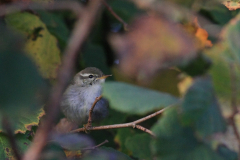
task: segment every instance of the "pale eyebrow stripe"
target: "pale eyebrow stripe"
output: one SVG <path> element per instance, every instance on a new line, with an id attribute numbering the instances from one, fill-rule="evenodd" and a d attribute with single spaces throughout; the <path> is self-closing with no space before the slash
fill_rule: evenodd
<path id="1" fill-rule="evenodd" d="M 96 74 L 86 73 L 81 74 L 80 72 L 80 76 L 83 77 L 88 77 L 89 75 L 98 76 Z"/>
<path id="2" fill-rule="evenodd" d="M 85 73 L 82 74 L 80 73 L 81 76 L 86 77 L 90 75 L 91 75 L 93 74 Z"/>

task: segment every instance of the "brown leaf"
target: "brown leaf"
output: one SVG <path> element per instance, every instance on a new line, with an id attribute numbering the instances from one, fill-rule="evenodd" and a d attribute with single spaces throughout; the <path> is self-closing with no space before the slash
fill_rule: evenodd
<path id="1" fill-rule="evenodd" d="M 110 38 L 110 42 L 115 50 L 120 61 L 120 69 L 125 73 L 130 76 L 139 80 L 146 80 L 146 78 L 155 74 L 157 70 L 185 63 L 192 59 L 196 54 L 196 46 L 195 39 L 191 36 L 185 31 L 177 25 L 169 21 L 162 17 L 158 16 L 141 16 L 129 27 L 130 31 L 125 34 L 121 35 L 112 35 Z"/>
<path id="2" fill-rule="evenodd" d="M 193 22 L 189 22 L 189 23 L 183 25 L 184 29 L 192 35 L 196 37 L 197 41 L 196 40 L 197 45 L 196 43 L 198 49 L 204 49 L 206 47 L 212 47 L 212 43 L 209 39 L 208 41 L 208 34 L 206 30 L 202 28 L 201 27 L 198 22 L 198 21 L 197 17 L 196 17 Z"/>

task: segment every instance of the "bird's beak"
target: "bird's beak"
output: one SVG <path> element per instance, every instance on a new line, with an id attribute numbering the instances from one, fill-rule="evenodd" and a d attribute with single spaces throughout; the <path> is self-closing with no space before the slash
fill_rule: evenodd
<path id="1" fill-rule="evenodd" d="M 105 75 L 96 79 L 106 79 L 108 77 L 113 75 Z"/>

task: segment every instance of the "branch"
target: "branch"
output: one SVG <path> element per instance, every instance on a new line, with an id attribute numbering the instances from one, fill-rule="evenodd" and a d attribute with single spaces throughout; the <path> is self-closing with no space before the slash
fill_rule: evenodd
<path id="1" fill-rule="evenodd" d="M 0 5 L 0 16 L 4 16 L 4 15 L 25 10 L 44 10 L 42 9 L 51 10 L 69 10 L 73 11 L 76 15 L 80 15 L 79 14 L 82 10 L 83 12 L 83 8 L 78 2 L 74 1 L 58 1 L 60 2 L 48 3 L 49 4 L 41 3 L 33 3 L 35 2 L 25 3 L 13 2 L 13 3 L 5 5 Z"/>
<path id="2" fill-rule="evenodd" d="M 87 148 L 82 149 L 81 151 L 92 150 L 93 150 L 109 142 L 110 141 L 106 140 L 105 141 L 95 146 Z"/>
<path id="3" fill-rule="evenodd" d="M 128 123 L 121 124 L 107 125 L 103 126 L 91 127 L 87 128 L 87 130 L 100 130 L 109 129 L 122 128 L 131 127 L 139 129 L 153 136 L 154 138 L 155 136 L 155 134 L 151 131 L 139 125 L 136 125 L 151 118 L 160 114 L 167 109 L 171 107 L 172 106 L 169 106 L 156 112 L 152 114 L 138 120 Z M 84 127 L 82 128 L 81 128 L 71 131 L 71 133 L 80 132 L 82 132 L 86 130 L 86 128 Z"/>
<path id="4" fill-rule="evenodd" d="M 92 126 L 92 116 L 93 110 L 96 104 L 102 97 L 102 95 L 98 97 L 97 96 L 93 104 L 92 105 L 92 106 L 89 112 L 88 122 L 86 126 L 86 129 Z"/>
<path id="5" fill-rule="evenodd" d="M 74 66 L 77 55 L 77 51 L 81 48 L 85 40 L 89 34 L 94 22 L 96 16 L 100 7 L 100 0 L 92 0 L 89 4 L 83 11 L 79 11 L 80 17 L 77 21 L 74 28 L 67 47 L 64 54 L 62 67 L 59 71 L 57 84 L 53 88 L 49 101 L 46 105 L 48 109 L 48 113 L 46 115 L 45 120 L 42 125 L 40 125 L 33 140 L 32 144 L 24 156 L 22 160 L 37 160 L 43 148 L 46 143 L 49 133 L 53 128 L 54 122 L 59 112 L 59 107 L 63 93 L 68 84 L 69 80 L 73 73 Z"/>
<path id="6" fill-rule="evenodd" d="M 154 137 L 155 139 L 156 137 L 156 135 L 150 130 L 140 125 L 139 125 L 134 126 L 138 129 L 142 130 L 142 131 L 147 133 Z"/>
<path id="7" fill-rule="evenodd" d="M 19 153 L 18 147 L 15 140 L 13 132 L 11 128 L 11 126 L 7 118 L 5 117 L 3 117 L 2 121 L 2 125 L 5 130 L 6 130 L 7 136 L 9 140 L 9 142 L 13 150 L 16 160 L 21 160 L 21 155 Z"/>
<path id="8" fill-rule="evenodd" d="M 112 15 L 120 22 L 123 24 L 125 30 L 127 30 L 128 26 L 128 24 L 120 17 L 112 10 L 111 6 L 108 5 L 105 0 L 102 0 L 103 5 L 107 8 Z"/>

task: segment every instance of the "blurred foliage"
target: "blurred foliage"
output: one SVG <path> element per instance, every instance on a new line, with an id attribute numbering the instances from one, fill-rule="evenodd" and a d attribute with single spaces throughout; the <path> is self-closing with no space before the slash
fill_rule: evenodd
<path id="1" fill-rule="evenodd" d="M 0 151 L 1 149 L 0 153 L 1 159 L 14 159 L 14 152 L 12 148 L 12 147 L 9 142 L 9 139 L 6 134 L 0 133 L 0 147 L 1 145 Z M 26 137 L 26 135 L 20 134 L 16 134 L 14 137 L 16 141 L 16 143 L 18 147 L 19 153 L 22 154 L 25 152 L 31 143 L 31 141 L 29 141 Z"/>
<path id="2" fill-rule="evenodd" d="M 31 130 L 32 125 L 38 125 L 40 117 L 43 115 L 43 111 L 39 108 L 41 107 L 40 102 L 43 98 L 44 91 L 46 86 L 43 80 L 39 74 L 37 69 L 33 62 L 25 55 L 24 55 L 22 43 L 23 39 L 18 36 L 20 35 L 13 34 L 12 31 L 0 24 L 0 52 L 1 50 L 0 59 L 0 74 L 2 75 L 0 81 L 0 112 L 1 110 L 0 119 L 0 131 L 3 131 L 2 124 L 2 120 L 7 119 L 12 122 L 12 126 L 15 133 L 24 133 L 28 130 Z"/>
<path id="3" fill-rule="evenodd" d="M 226 123 L 232 112 L 232 106 L 235 96 L 238 108 L 240 77 L 240 22 L 239 5 L 236 1 L 179 0 L 162 1 L 156 0 L 112 0 L 107 2 L 115 13 L 129 25 L 125 28 L 105 6 L 102 13 L 98 15 L 92 30 L 76 60 L 77 71 L 90 66 L 99 68 L 106 74 L 113 74 L 103 86 L 103 95 L 110 103 L 109 116 L 101 122 L 97 122 L 93 125 L 107 125 L 131 122 L 163 108 L 168 107 L 164 113 L 140 124 L 156 133 L 156 138 L 133 128 L 125 128 L 108 130 L 92 131 L 87 135 L 72 134 L 62 135 L 53 135 L 40 155 L 40 159 L 65 159 L 102 160 L 130 160 L 151 159 L 172 160 L 238 160 L 238 147 L 230 147 L 229 144 L 239 142 L 233 132 L 228 132 L 232 123 Z M 62 54 L 66 47 L 77 17 L 70 11 L 63 10 L 51 11 L 38 8 L 38 10 L 31 9 L 19 12 L 8 13 L 0 18 L 0 141 L 0 157 L 7 159 L 15 159 L 13 150 L 3 127 L 3 123 L 7 120 L 15 134 L 14 136 L 20 155 L 26 151 L 36 131 L 39 121 L 44 114 L 41 108 L 45 102 L 48 88 L 43 79 L 52 81 L 56 78 L 58 69 L 61 64 Z M 232 141 L 225 139 L 226 143 L 222 140 L 215 138 L 229 133 L 234 137 Z M 95 149 L 88 149 L 96 145 L 102 143 L 106 138 L 109 142 Z M 79 0 L 80 4 L 87 5 L 88 0 Z M 0 6 L 5 3 L 14 1 L 1 1 Z M 28 0 L 21 3 L 29 3 L 35 0 Z M 47 0 L 46 4 L 55 2 Z M 231 113 L 226 114 L 226 110 Z"/>
<path id="4" fill-rule="evenodd" d="M 49 33 L 48 29 L 46 28 L 46 24 L 41 21 L 38 17 L 32 14 L 28 13 L 24 12 L 26 13 L 17 13 L 9 15 L 5 18 L 5 20 L 8 26 L 10 26 L 15 29 L 22 33 L 26 36 L 27 40 L 25 44 L 25 49 L 28 54 L 33 58 L 37 65 L 41 73 L 44 78 L 56 78 L 57 69 L 61 63 L 60 60 L 60 51 L 57 45 L 57 41 L 55 37 Z M 54 29 L 58 29 L 57 27 Z M 45 16 L 49 17 L 48 15 Z M 62 29 L 61 32 L 63 33 Z"/>

